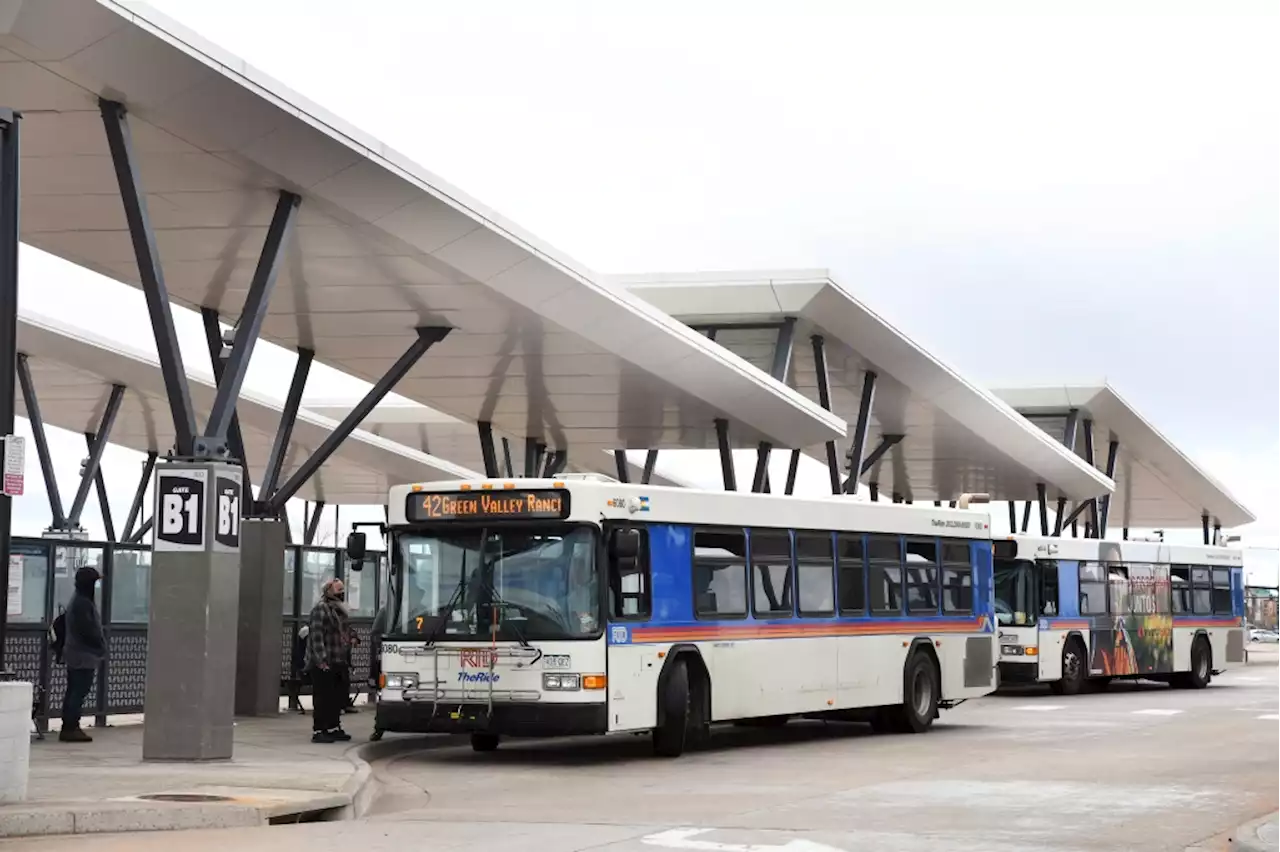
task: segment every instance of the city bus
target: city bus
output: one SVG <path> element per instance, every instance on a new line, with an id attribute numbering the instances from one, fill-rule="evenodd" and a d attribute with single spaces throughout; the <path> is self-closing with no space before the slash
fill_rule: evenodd
<path id="1" fill-rule="evenodd" d="M 650 735 L 656 754 L 670 757 L 703 743 L 713 722 L 772 725 L 802 716 L 865 721 L 884 731 L 923 732 L 944 709 L 995 690 L 997 658 L 989 515 L 962 500 L 956 509 L 622 484 L 600 475 L 579 475 L 553 479 L 490 480 L 401 486 L 391 490 L 388 515 L 393 617 L 382 642 L 375 725 L 377 731 L 469 733 L 475 751 L 492 751 L 503 737 L 636 733 Z M 353 532 L 347 548 L 355 556 L 364 550 L 363 533 Z"/>
<path id="2" fill-rule="evenodd" d="M 995 603 L 999 634 L 999 668 L 1001 684 L 1048 682 L 1057 694 L 1075 694 L 1086 688 L 1104 688 L 1115 677 L 1165 681 L 1176 687 L 1198 689 L 1208 685 L 1212 676 L 1245 662 L 1245 612 L 1242 550 L 1216 546 L 1187 546 L 1151 541 L 1115 541 L 1017 535 L 994 542 Z"/>

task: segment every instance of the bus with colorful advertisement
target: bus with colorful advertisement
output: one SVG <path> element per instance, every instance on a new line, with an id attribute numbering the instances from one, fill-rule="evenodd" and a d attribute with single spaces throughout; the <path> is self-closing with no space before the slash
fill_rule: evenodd
<path id="1" fill-rule="evenodd" d="M 496 748 L 501 737 L 649 733 L 658 755 L 674 756 L 705 741 L 712 723 L 781 724 L 798 716 L 865 721 L 884 731 L 924 732 L 943 709 L 995 690 L 997 656 L 989 515 L 977 508 L 941 508 L 623 484 L 601 476 L 579 475 L 553 479 L 484 480 L 396 487 L 390 494 L 388 527 L 393 615 L 381 645 L 375 726 L 378 731 L 468 733 L 477 752 Z M 354 532 L 347 544 L 353 557 L 364 549 L 363 533 Z"/>
<path id="2" fill-rule="evenodd" d="M 999 667 L 1002 684 L 1048 682 L 1057 694 L 1073 694 L 1087 688 L 1104 688 L 1114 677 L 1161 680 L 1182 688 L 1205 688 L 1213 675 L 1245 663 L 1245 604 L 1242 550 L 1218 546 L 1191 546 L 1152 541 L 1115 541 L 1017 535 L 994 543 L 995 602 L 1000 644 Z"/>

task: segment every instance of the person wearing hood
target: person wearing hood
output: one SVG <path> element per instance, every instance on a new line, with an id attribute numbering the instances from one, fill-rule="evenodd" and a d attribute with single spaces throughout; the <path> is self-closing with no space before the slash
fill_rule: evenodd
<path id="1" fill-rule="evenodd" d="M 351 740 L 350 736 L 341 728 L 341 709 L 346 699 L 342 694 L 351 636 L 349 615 L 345 605 L 345 587 L 341 580 L 333 579 L 325 583 L 320 599 L 311 611 L 308 624 L 307 645 L 307 666 L 311 674 L 313 705 L 313 742 L 334 742 Z"/>
<path id="2" fill-rule="evenodd" d="M 66 610 L 66 632 L 64 657 L 67 673 L 62 712 L 62 728 L 58 739 L 64 742 L 91 742 L 92 738 L 80 727 L 83 704 L 93 686 L 95 674 L 106 654 L 106 647 L 101 618 L 95 600 L 95 587 L 101 576 L 94 567 L 82 567 L 76 573 L 74 580 L 75 590 Z"/>

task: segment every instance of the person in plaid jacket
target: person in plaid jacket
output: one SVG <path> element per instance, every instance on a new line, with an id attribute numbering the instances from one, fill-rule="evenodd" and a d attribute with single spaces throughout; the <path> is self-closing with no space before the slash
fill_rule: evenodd
<path id="1" fill-rule="evenodd" d="M 334 579 L 325 583 L 320 599 L 310 612 L 307 640 L 307 666 L 312 680 L 313 712 L 313 742 L 334 742 L 351 740 L 350 736 L 341 728 L 341 709 L 346 699 L 342 694 L 351 643 L 351 630 L 349 616 L 345 603 L 345 587 L 341 580 Z"/>

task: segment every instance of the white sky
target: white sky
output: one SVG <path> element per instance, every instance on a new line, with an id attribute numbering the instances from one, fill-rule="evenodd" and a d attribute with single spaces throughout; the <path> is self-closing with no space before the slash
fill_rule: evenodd
<path id="1" fill-rule="evenodd" d="M 1154 3 L 1066 3 L 966 3 L 964 15 L 944 14 L 953 4 L 910 2 L 777 3 L 417 2 L 321 0 L 155 0 L 153 5 L 426 166 L 589 266 L 607 272 L 824 266 L 886 318 L 975 380 L 990 385 L 1109 380 L 1176 444 L 1220 479 L 1260 517 L 1247 539 L 1271 548 L 1280 542 L 1280 301 L 1278 275 L 1280 105 L 1275 3 L 1233 3 L 1231 14 L 1197 14 L 1218 4 Z M 151 347 L 141 294 L 27 249 L 23 256 L 23 305 Z M 293 355 L 259 346 L 248 382 L 258 391 L 284 396 Z M 123 517 L 141 456 L 112 447 L 105 467 Z M 19 527 L 47 523 L 32 448 Z M 66 433 L 53 439 L 68 502 L 84 439 Z M 309 397 L 358 396 L 364 383 L 313 369 Z M 184 312 L 179 321 L 186 357 L 207 364 L 199 318 Z M 717 484 L 715 457 L 681 455 L 680 475 Z M 809 465 L 801 487 L 822 489 L 822 471 Z M 1257 551 L 1250 562 L 1274 571 L 1275 551 Z"/>

